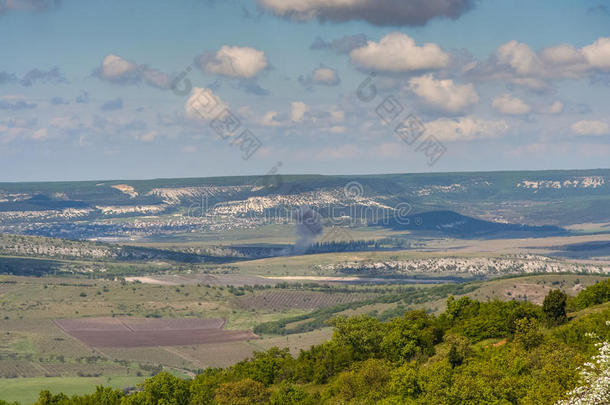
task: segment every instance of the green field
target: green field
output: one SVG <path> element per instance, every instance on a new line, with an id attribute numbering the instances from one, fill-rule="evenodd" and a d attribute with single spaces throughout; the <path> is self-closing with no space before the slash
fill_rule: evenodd
<path id="1" fill-rule="evenodd" d="M 129 387 L 134 387 L 143 381 L 144 377 L 107 376 L 94 378 L 80 377 L 35 378 L 0 379 L 0 399 L 7 401 L 7 402 L 18 401 L 25 405 L 34 403 L 38 398 L 40 390 L 48 390 L 53 393 L 63 393 L 69 395 L 79 395 L 88 394 L 94 392 L 96 387 L 100 385 L 108 386 L 119 389 L 123 389 Z"/>

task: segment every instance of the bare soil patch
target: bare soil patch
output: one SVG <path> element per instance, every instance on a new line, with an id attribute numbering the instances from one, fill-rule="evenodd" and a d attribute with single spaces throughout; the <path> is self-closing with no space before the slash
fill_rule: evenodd
<path id="1" fill-rule="evenodd" d="M 364 301 L 375 296 L 374 294 L 344 293 L 330 293 L 318 292 L 296 291 L 267 291 L 250 297 L 235 299 L 236 304 L 239 308 L 246 309 L 280 310 L 295 309 L 304 309 L 309 310 L 342 304 L 354 302 Z"/>
<path id="2" fill-rule="evenodd" d="M 247 331 L 224 330 L 225 320 L 220 318 L 204 319 L 106 318 L 93 318 L 89 319 L 67 319 L 54 321 L 57 326 L 72 336 L 90 346 L 99 348 L 110 347 L 126 348 L 135 347 L 170 346 L 242 341 L 259 338 L 254 333 Z"/>

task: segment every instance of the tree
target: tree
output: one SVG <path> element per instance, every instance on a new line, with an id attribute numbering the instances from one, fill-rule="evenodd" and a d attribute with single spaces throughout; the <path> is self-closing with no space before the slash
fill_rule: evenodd
<path id="1" fill-rule="evenodd" d="M 549 326 L 555 326 L 563 324 L 567 321 L 566 305 L 567 301 L 567 296 L 562 290 L 557 289 L 549 292 L 543 302 L 543 313 Z"/>
<path id="2" fill-rule="evenodd" d="M 349 318 L 336 318 L 334 321 L 334 330 L 332 338 L 338 345 L 350 348 L 354 356 L 354 360 L 364 360 L 371 357 L 375 357 L 379 355 L 381 351 L 381 343 L 386 333 L 385 326 L 375 319 L 367 315 L 361 315 Z"/>
<path id="3" fill-rule="evenodd" d="M 54 395 L 48 390 L 44 390 L 40 392 L 39 399 L 34 405 L 58 405 L 66 403 L 70 399 L 66 395 L 62 393 Z"/>
<path id="4" fill-rule="evenodd" d="M 256 352 L 252 359 L 243 361 L 234 366 L 234 370 L 238 378 L 250 378 L 262 383 L 266 386 L 272 385 L 288 367 L 287 367 L 293 359 L 287 348 L 281 349 L 276 346 L 264 352 Z"/>
<path id="5" fill-rule="evenodd" d="M 189 381 L 178 378 L 166 372 L 161 372 L 154 377 L 146 381 L 142 391 L 124 398 L 123 404 L 138 405 L 188 405 L 190 398 Z"/>
<path id="6" fill-rule="evenodd" d="M 302 389 L 284 381 L 279 386 L 278 390 L 273 393 L 270 398 L 269 403 L 271 405 L 295 405 L 303 402 L 307 398 L 307 394 Z"/>
<path id="7" fill-rule="evenodd" d="M 239 381 L 221 384 L 216 392 L 215 400 L 218 405 L 261 405 L 266 404 L 269 398 L 269 392 L 262 383 L 250 379 L 244 379 Z"/>
<path id="8" fill-rule="evenodd" d="M 325 395 L 329 398 L 333 398 L 336 400 L 329 403 L 375 403 L 387 395 L 388 384 L 390 381 L 390 364 L 384 360 L 374 359 L 370 359 L 358 364 L 354 370 L 341 373 L 333 383 L 326 390 Z"/>
<path id="9" fill-rule="evenodd" d="M 395 369 L 391 373 L 391 378 L 389 386 L 391 392 L 403 399 L 408 398 L 415 398 L 421 391 L 418 381 L 418 375 L 415 361 L 410 363 L 406 363 Z"/>
<path id="10" fill-rule="evenodd" d="M 524 349 L 529 350 L 540 345 L 542 342 L 544 337 L 540 331 L 538 322 L 534 319 L 530 318 L 525 318 L 519 319 L 515 322 L 515 332 L 514 341 L 522 345 Z"/>
<path id="11" fill-rule="evenodd" d="M 207 405 L 214 403 L 214 395 L 216 390 L 220 384 L 227 381 L 225 373 L 220 369 L 212 369 L 208 368 L 194 378 L 190 385 L 190 404 Z"/>
<path id="12" fill-rule="evenodd" d="M 455 345 L 452 345 L 450 350 L 448 354 L 448 360 L 451 365 L 452 368 L 454 368 L 461 365 L 462 364 L 464 360 L 464 356 L 460 353 Z"/>

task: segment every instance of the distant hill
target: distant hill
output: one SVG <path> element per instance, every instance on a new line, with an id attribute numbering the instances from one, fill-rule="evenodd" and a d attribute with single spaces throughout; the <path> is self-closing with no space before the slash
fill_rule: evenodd
<path id="1" fill-rule="evenodd" d="M 563 232 L 559 229 L 573 224 L 610 222 L 610 169 L 593 170 L 489 172 L 335 176 L 309 175 L 286 175 L 208 178 L 28 183 L 0 183 L 0 232 L 38 235 L 79 239 L 127 237 L 134 235 L 160 235 L 197 232 L 203 229 L 232 229 L 236 227 L 254 227 L 263 222 L 287 218 L 297 207 L 310 206 L 325 219 L 339 217 L 361 222 L 370 222 L 380 215 L 392 217 L 399 206 L 408 215 L 429 212 L 423 226 L 413 230 L 438 231 L 451 235 L 495 235 L 525 233 L 554 234 Z"/>
<path id="2" fill-rule="evenodd" d="M 398 222 L 394 217 L 385 225 L 397 230 L 405 230 L 437 233 L 454 237 L 465 238 L 536 237 L 542 237 L 568 234 L 567 230 L 554 226 L 533 226 L 521 224 L 515 224 L 501 223 L 482 220 L 462 215 L 452 211 L 432 211 L 409 216 Z"/>

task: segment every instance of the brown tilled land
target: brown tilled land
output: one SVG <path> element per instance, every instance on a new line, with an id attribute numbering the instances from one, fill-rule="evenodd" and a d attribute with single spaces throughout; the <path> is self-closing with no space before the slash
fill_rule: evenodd
<path id="1" fill-rule="evenodd" d="M 90 319 L 67 319 L 54 321 L 56 325 L 67 333 L 90 346 L 99 348 L 110 347 L 120 348 L 188 345 L 226 342 L 242 341 L 259 338 L 250 331 L 223 330 L 225 322 L 222 318 L 206 319 L 157 319 L 135 318 L 92 318 Z"/>

